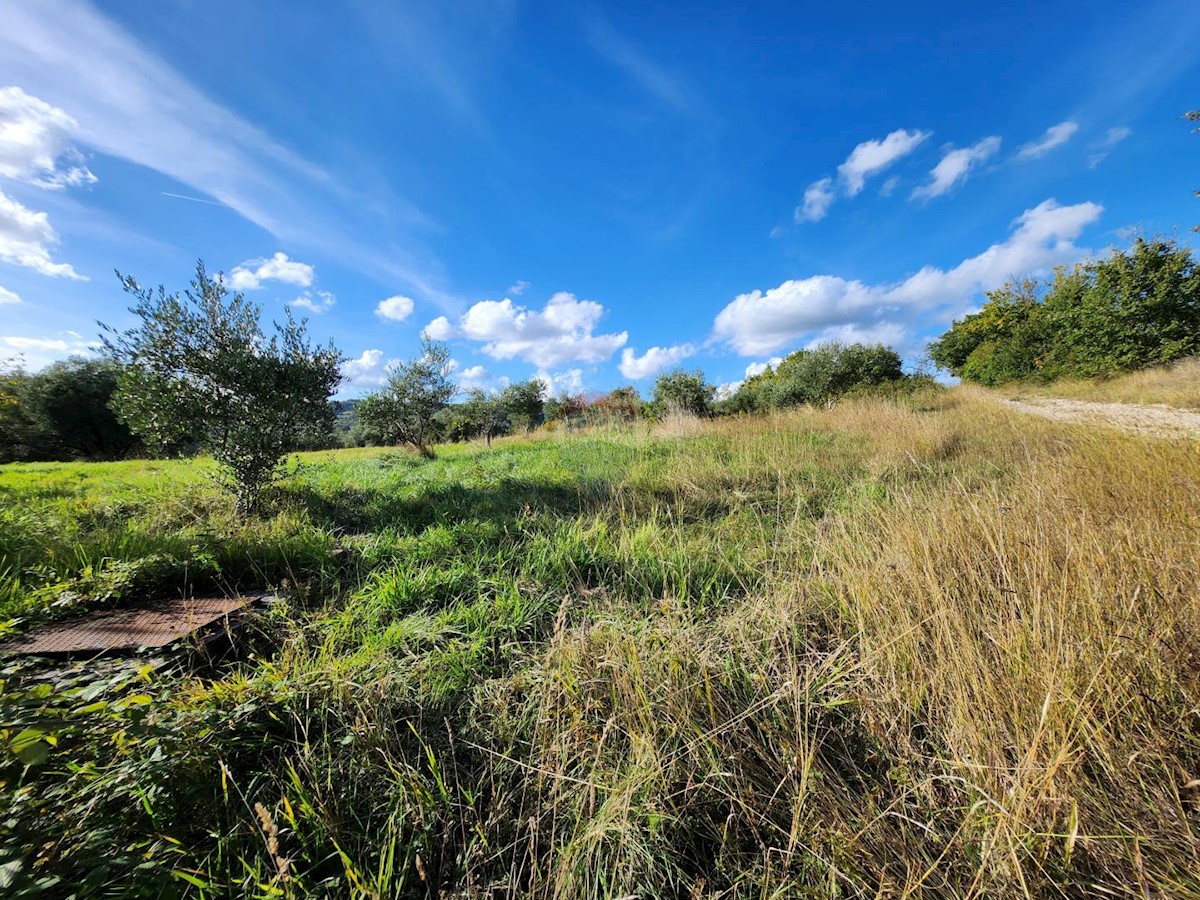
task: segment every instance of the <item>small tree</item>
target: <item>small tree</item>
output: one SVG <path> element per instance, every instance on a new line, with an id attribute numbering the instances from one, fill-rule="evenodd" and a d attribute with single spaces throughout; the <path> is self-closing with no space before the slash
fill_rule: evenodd
<path id="1" fill-rule="evenodd" d="M 489 448 L 493 437 L 506 433 L 511 427 L 510 414 L 503 395 L 486 392 L 477 388 L 468 391 L 467 399 L 457 407 L 458 419 L 461 423 L 464 436 L 472 437 L 483 435 Z"/>
<path id="2" fill-rule="evenodd" d="M 441 429 L 436 414 L 448 404 L 456 392 L 456 386 L 450 379 L 452 364 L 448 345 L 422 334 L 420 355 L 395 367 L 389 374 L 387 383 L 382 390 L 367 397 L 357 406 L 357 414 L 363 422 L 381 436 L 387 444 L 410 444 L 425 457 L 433 458 L 431 446 Z"/>
<path id="3" fill-rule="evenodd" d="M 715 386 L 707 383 L 702 372 L 698 370 L 691 372 L 680 369 L 674 369 L 660 375 L 656 380 L 653 392 L 653 400 L 658 416 L 671 412 L 681 412 L 698 416 L 707 416 L 711 411 L 711 405 L 716 390 Z"/>
<path id="4" fill-rule="evenodd" d="M 164 450 L 191 436 L 218 461 L 242 514 L 254 510 L 265 487 L 279 475 L 281 458 L 296 447 L 297 437 L 308 430 L 332 426 L 332 412 L 328 399 L 341 380 L 340 367 L 345 357 L 331 344 L 315 348 L 308 340 L 305 321 L 296 322 L 290 315 L 268 340 L 260 325 L 261 308 L 227 289 L 223 276 L 209 277 L 200 261 L 190 288 L 181 294 L 142 288 L 134 278 L 118 275 L 125 291 L 137 300 L 130 310 L 141 320 L 139 325 L 122 333 L 102 324 L 104 345 L 124 366 L 112 403 L 120 418 L 151 447 Z"/>
<path id="5" fill-rule="evenodd" d="M 510 418 L 514 428 L 520 428 L 528 432 L 543 422 L 546 388 L 544 383 L 536 378 L 509 385 L 503 392 L 501 396 L 503 404 Z"/>

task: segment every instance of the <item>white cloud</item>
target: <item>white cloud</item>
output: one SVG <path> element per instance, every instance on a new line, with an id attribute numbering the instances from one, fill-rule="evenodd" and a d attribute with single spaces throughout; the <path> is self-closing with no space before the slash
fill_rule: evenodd
<path id="1" fill-rule="evenodd" d="M 794 218 L 797 223 L 808 221 L 816 222 L 824 218 L 835 198 L 831 178 L 826 177 L 814 182 L 807 187 L 804 193 L 803 203 L 795 209 Z"/>
<path id="2" fill-rule="evenodd" d="M 717 385 L 714 396 L 715 400 L 719 401 L 727 399 L 733 396 L 740 389 L 744 382 L 742 379 L 736 381 L 724 383 Z"/>
<path id="3" fill-rule="evenodd" d="M 509 287 L 506 293 L 513 296 L 519 296 L 524 293 L 527 288 L 531 286 L 530 282 L 523 280 L 517 280 L 514 284 Z"/>
<path id="4" fill-rule="evenodd" d="M 1049 127 L 1039 140 L 1027 143 L 1020 148 L 1017 154 L 1018 159 L 1031 159 L 1040 157 L 1055 148 L 1065 143 L 1075 134 L 1079 127 L 1077 123 L 1069 120 Z"/>
<path id="5" fill-rule="evenodd" d="M 383 233 L 378 224 L 425 228 L 430 220 L 401 197 L 371 189 L 378 181 L 334 176 L 284 146 L 256 124 L 213 101 L 140 40 L 88 2 L 41 0 L 35 3 L 4 3 L 0 42 L 0 85 L 15 85 L 65 111 L 79 123 L 74 136 L 79 145 L 154 170 L 192 189 L 199 197 L 218 201 L 288 244 L 336 253 L 346 265 L 359 267 L 381 277 L 394 278 L 438 300 L 446 297 L 436 284 L 444 276 L 436 262 L 417 251 L 364 239 L 363 234 Z M 340 224 L 348 207 L 358 215 Z"/>
<path id="6" fill-rule="evenodd" d="M 1 286 L 0 287 L 0 305 L 21 303 L 22 301 L 18 294 Z"/>
<path id="7" fill-rule="evenodd" d="M 79 275 L 70 264 L 54 262 L 50 255 L 50 248 L 58 242 L 57 234 L 50 224 L 46 213 L 33 211 L 7 196 L 4 192 L 0 190 L 0 260 L 16 265 L 26 267 L 50 277 L 63 277 L 75 280 L 88 280 L 85 276 Z"/>
<path id="8" fill-rule="evenodd" d="M 926 319 L 946 318 L 983 290 L 997 286 L 1013 275 L 1044 273 L 1088 254 L 1074 243 L 1084 229 L 1099 218 L 1103 207 L 1089 202 L 1066 206 L 1047 200 L 1019 216 L 1009 237 L 948 270 L 927 266 L 899 283 L 871 285 L 826 274 L 788 281 L 766 291 L 757 290 L 738 296 L 716 315 L 713 337 L 746 356 L 768 353 L 811 339 L 847 339 L 900 340 L 904 320 L 919 311 Z"/>
<path id="9" fill-rule="evenodd" d="M 483 344 L 482 352 L 495 359 L 522 359 L 545 370 L 571 362 L 599 363 L 606 360 L 627 342 L 628 333 L 600 334 L 593 333 L 605 311 L 601 304 L 590 300 L 579 300 L 566 291 L 554 294 L 541 311 L 515 305 L 511 299 L 478 301 L 454 325 L 445 317 L 438 317 L 426 326 L 425 333 L 433 338 L 443 340 L 453 337 L 463 337 Z"/>
<path id="10" fill-rule="evenodd" d="M 51 189 L 94 183 L 97 179 L 82 162 L 82 158 L 71 144 L 71 138 L 78 128 L 78 122 L 64 111 L 26 93 L 18 86 L 0 87 L 0 176 Z M 60 158 L 67 160 L 66 167 L 59 167 Z"/>
<path id="11" fill-rule="evenodd" d="M 394 295 L 379 302 L 375 309 L 375 315 L 381 319 L 396 322 L 400 322 L 404 320 L 414 311 L 414 302 L 411 298 L 400 295 Z"/>
<path id="12" fill-rule="evenodd" d="M 293 300 L 290 305 L 294 307 L 305 309 L 315 314 L 320 314 L 329 310 L 336 304 L 336 298 L 330 291 L 316 290 L 316 299 L 307 291 Z"/>
<path id="13" fill-rule="evenodd" d="M 773 369 L 779 365 L 782 361 L 782 357 L 776 356 L 764 362 L 751 363 L 747 365 L 744 375 L 748 378 L 763 374 L 769 368 Z"/>
<path id="14" fill-rule="evenodd" d="M 881 197 L 890 197 L 901 180 L 899 176 L 891 176 L 881 186 L 879 192 Z"/>
<path id="15" fill-rule="evenodd" d="M 395 358 L 385 361 L 383 351 L 379 349 L 366 349 L 358 358 L 349 360 L 342 365 L 342 371 L 345 387 L 380 387 L 386 382 L 388 370 L 400 361 Z"/>
<path id="16" fill-rule="evenodd" d="M 1092 144 L 1087 163 L 1088 168 L 1095 168 L 1106 158 L 1114 147 L 1132 134 L 1132 130 L 1124 126 L 1108 128 L 1103 139 Z"/>
<path id="17" fill-rule="evenodd" d="M 547 395 L 553 397 L 565 395 L 576 395 L 585 391 L 582 376 L 582 369 L 574 368 L 557 373 L 549 373 L 543 370 L 536 373 L 534 379 L 542 382 L 545 386 Z"/>
<path id="18" fill-rule="evenodd" d="M 881 140 L 870 140 L 858 144 L 843 163 L 838 166 L 838 172 L 847 196 L 853 197 L 863 189 L 867 177 L 883 170 L 911 152 L 930 136 L 931 132 L 899 129 L 890 133 Z"/>
<path id="19" fill-rule="evenodd" d="M 459 384 L 463 391 L 478 389 L 483 390 L 491 386 L 493 378 L 490 372 L 482 365 L 475 365 L 464 369 L 459 375 Z"/>
<path id="20" fill-rule="evenodd" d="M 457 332 L 446 316 L 439 316 L 427 324 L 423 330 L 424 335 L 433 340 L 439 340 L 444 341 L 456 336 Z"/>
<path id="21" fill-rule="evenodd" d="M 229 279 L 232 288 L 239 291 L 255 290 L 262 286 L 262 282 L 270 280 L 306 287 L 312 286 L 315 273 L 314 267 L 308 264 L 289 259 L 288 255 L 277 251 L 271 258 L 259 258 L 245 261 L 232 270 Z"/>
<path id="22" fill-rule="evenodd" d="M 895 347 L 902 343 L 907 333 L 907 329 L 902 323 L 885 321 L 868 326 L 853 324 L 843 324 L 824 329 L 809 340 L 806 345 L 806 349 L 813 349 L 821 345 L 836 342 L 847 344 L 859 343 L 864 344 L 882 344 Z"/>
<path id="23" fill-rule="evenodd" d="M 930 171 L 931 179 L 929 183 L 914 189 L 910 198 L 934 198 L 945 194 L 968 178 L 970 172 L 998 152 L 1001 145 L 1001 137 L 992 136 L 983 139 L 969 147 L 957 149 L 948 148 L 939 163 Z"/>
<path id="24" fill-rule="evenodd" d="M 35 371 L 57 360 L 71 356 L 92 354 L 96 349 L 96 342 L 87 340 L 76 331 L 63 331 L 52 337 L 44 338 L 17 336 L 0 336 L 0 348 L 17 352 L 22 365 L 28 369 Z"/>
<path id="25" fill-rule="evenodd" d="M 695 354 L 697 348 L 689 343 L 665 347 L 653 346 L 639 357 L 632 348 L 626 348 L 622 352 L 619 368 L 622 375 L 633 380 L 640 380 L 676 365 L 683 360 Z"/>

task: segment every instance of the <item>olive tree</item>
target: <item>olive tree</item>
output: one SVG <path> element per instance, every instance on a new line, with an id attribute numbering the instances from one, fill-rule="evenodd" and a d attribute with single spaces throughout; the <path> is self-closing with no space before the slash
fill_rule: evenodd
<path id="1" fill-rule="evenodd" d="M 424 456 L 432 458 L 431 444 L 435 441 L 441 426 L 436 416 L 455 395 L 458 389 L 450 377 L 453 365 L 448 345 L 422 334 L 420 355 L 408 361 L 397 364 L 389 373 L 387 382 L 382 390 L 366 397 L 357 408 L 357 416 L 389 444 L 409 444 Z"/>
<path id="2" fill-rule="evenodd" d="M 653 389 L 653 403 L 658 416 L 670 413 L 681 413 L 699 416 L 707 416 L 711 411 L 711 404 L 716 391 L 715 386 L 707 382 L 702 371 L 698 370 L 690 372 L 677 367 L 658 376 Z"/>
<path id="3" fill-rule="evenodd" d="M 224 483 L 235 493 L 239 513 L 255 509 L 264 488 L 281 474 L 281 461 L 303 434 L 332 427 L 332 409 L 328 400 L 341 380 L 342 355 L 333 345 L 315 346 L 308 339 L 305 320 L 295 321 L 289 311 L 285 324 L 274 323 L 275 333 L 268 338 L 260 325 L 261 309 L 238 292 L 230 292 L 221 273 L 211 278 L 200 261 L 189 289 L 181 294 L 143 287 L 131 276 L 119 276 L 124 290 L 136 299 L 130 310 L 141 322 L 123 333 L 101 323 L 106 350 L 124 366 L 111 402 L 120 419 L 150 447 L 163 451 L 188 442 L 211 454 L 219 465 Z"/>
<path id="4" fill-rule="evenodd" d="M 513 383 L 503 390 L 501 400 L 511 420 L 513 427 L 528 432 L 542 423 L 544 416 L 546 385 L 540 380 L 536 378 L 526 381 Z"/>

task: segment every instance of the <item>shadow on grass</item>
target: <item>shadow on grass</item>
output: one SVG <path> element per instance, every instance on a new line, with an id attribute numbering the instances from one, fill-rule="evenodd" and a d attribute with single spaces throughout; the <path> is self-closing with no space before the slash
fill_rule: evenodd
<path id="1" fill-rule="evenodd" d="M 385 489 L 346 484 L 333 491 L 316 489 L 307 485 L 290 485 L 285 492 L 287 499 L 305 506 L 316 525 L 351 533 L 363 533 L 387 529 L 416 533 L 434 525 L 484 520 L 506 522 L 531 511 L 559 516 L 577 516 L 608 498 L 608 483 L 568 485 L 552 484 L 517 478 L 502 478 L 484 487 L 451 484 L 432 489 L 418 496 L 404 496 Z"/>

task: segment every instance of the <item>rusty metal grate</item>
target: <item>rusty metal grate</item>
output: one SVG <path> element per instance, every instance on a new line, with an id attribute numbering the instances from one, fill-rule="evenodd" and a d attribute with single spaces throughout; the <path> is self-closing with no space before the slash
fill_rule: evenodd
<path id="1" fill-rule="evenodd" d="M 40 627 L 21 637 L 0 644 L 0 653 L 9 654 L 57 656 L 62 655 L 97 655 L 164 646 L 191 635 L 263 597 L 252 596 L 170 599 L 100 611 Z"/>

